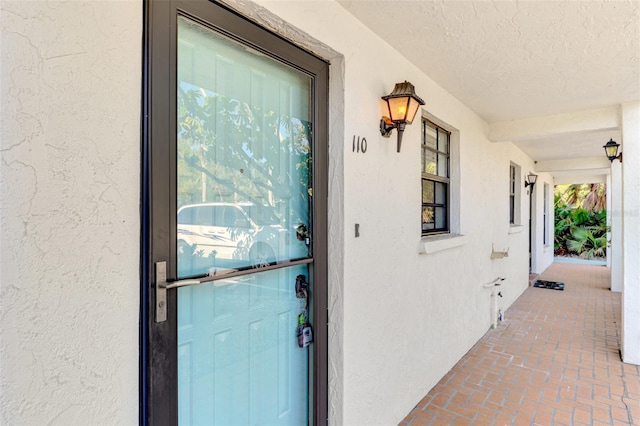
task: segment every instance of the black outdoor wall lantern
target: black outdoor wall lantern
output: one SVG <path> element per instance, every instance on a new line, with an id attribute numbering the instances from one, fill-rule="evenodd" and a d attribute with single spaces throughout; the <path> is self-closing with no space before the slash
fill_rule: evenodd
<path id="1" fill-rule="evenodd" d="M 526 189 L 529 186 L 533 187 L 535 184 L 537 179 L 537 175 L 531 173 L 526 176 L 525 181 L 524 185 Z"/>
<path id="2" fill-rule="evenodd" d="M 383 137 L 390 137 L 392 130 L 397 128 L 397 152 L 400 152 L 402 139 L 402 135 L 406 125 L 412 123 L 418 110 L 419 106 L 426 104 L 420 97 L 416 95 L 414 86 L 406 80 L 402 83 L 397 83 L 390 94 L 382 97 L 386 104 L 390 116 L 383 116 L 380 122 L 380 130 Z"/>
<path id="3" fill-rule="evenodd" d="M 613 162 L 613 160 L 618 159 L 621 163 L 622 161 L 622 153 L 618 154 L 618 150 L 620 146 L 616 141 L 613 141 L 610 137 L 610 141 L 606 143 L 603 147 L 605 150 L 606 155 L 610 162 Z"/>

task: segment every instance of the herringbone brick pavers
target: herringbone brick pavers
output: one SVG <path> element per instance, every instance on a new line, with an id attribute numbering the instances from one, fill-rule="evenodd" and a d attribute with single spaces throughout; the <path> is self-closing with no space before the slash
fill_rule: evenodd
<path id="1" fill-rule="evenodd" d="M 564 291 L 529 287 L 505 313 L 505 320 L 488 332 L 416 406 L 402 422 L 402 426 L 445 425 L 640 425 L 640 367 L 622 363 L 620 359 L 620 335 L 621 295 L 610 291 L 610 273 L 607 267 L 565 263 L 555 263 L 542 274 L 541 279 L 566 282 Z"/>

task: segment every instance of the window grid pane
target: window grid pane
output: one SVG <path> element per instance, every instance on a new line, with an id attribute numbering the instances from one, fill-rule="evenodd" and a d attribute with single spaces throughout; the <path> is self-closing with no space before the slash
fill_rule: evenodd
<path id="1" fill-rule="evenodd" d="M 435 227 L 434 216 L 435 216 L 433 207 L 428 207 L 422 206 L 422 228 L 423 232 L 433 230 Z"/>
<path id="2" fill-rule="evenodd" d="M 435 199 L 434 182 L 429 180 L 423 179 L 422 184 L 423 188 L 422 189 L 422 200 L 423 204 L 428 203 L 434 203 Z"/>
<path id="3" fill-rule="evenodd" d="M 440 232 L 447 232 L 449 222 L 448 217 L 450 162 L 450 133 L 431 122 L 423 119 L 422 124 L 422 140 L 421 161 L 422 183 L 422 234 Z"/>
<path id="4" fill-rule="evenodd" d="M 516 170 L 514 165 L 510 166 L 510 195 L 515 195 L 515 188 L 516 190 L 515 183 L 516 178 L 515 180 Z"/>
<path id="5" fill-rule="evenodd" d="M 447 190 L 447 186 L 445 183 L 437 182 L 435 184 L 435 203 L 441 205 L 446 205 L 447 193 L 446 188 Z"/>
<path id="6" fill-rule="evenodd" d="M 547 214 L 548 208 L 549 190 L 549 186 L 545 182 L 544 186 L 543 197 L 543 244 L 546 245 L 548 244 L 548 231 L 547 233 L 548 225 L 548 218 Z"/>
<path id="7" fill-rule="evenodd" d="M 510 196 L 510 224 L 515 224 L 515 196 L 511 195 L 513 196 Z"/>
<path id="8" fill-rule="evenodd" d="M 510 172 L 509 179 L 510 177 L 509 200 L 509 218 L 510 224 L 515 224 L 516 197 L 516 168 L 514 165 L 510 165 Z"/>
<path id="9" fill-rule="evenodd" d="M 448 165 L 449 161 L 449 157 L 440 153 L 438 155 L 438 176 L 445 177 L 449 177 L 449 169 Z"/>
<path id="10" fill-rule="evenodd" d="M 423 165 L 422 172 L 427 174 L 436 175 L 437 169 L 437 155 L 435 152 L 428 149 L 423 149 Z"/>
<path id="11" fill-rule="evenodd" d="M 437 138 L 438 138 L 436 129 L 433 129 L 427 125 L 423 128 L 425 129 L 423 136 L 423 144 L 432 149 L 435 150 L 437 149 Z"/>
<path id="12" fill-rule="evenodd" d="M 445 229 L 446 227 L 446 208 L 444 207 L 436 207 L 435 210 L 435 223 L 436 229 Z"/>

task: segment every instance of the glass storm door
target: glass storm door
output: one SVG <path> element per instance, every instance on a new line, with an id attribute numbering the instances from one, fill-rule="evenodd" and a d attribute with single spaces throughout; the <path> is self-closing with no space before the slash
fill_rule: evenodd
<path id="1" fill-rule="evenodd" d="M 309 76 L 273 60 L 188 19 L 180 17 L 178 23 L 177 234 L 178 278 L 253 268 L 254 273 L 195 286 L 178 288 L 178 411 L 180 424 L 226 425 L 273 424 L 301 425 L 308 423 L 309 347 L 299 348 L 296 333 L 298 316 L 305 313 L 306 298 L 297 298 L 295 285 L 298 274 L 308 281 L 310 263 L 261 272 L 260 268 L 281 262 L 310 259 L 310 237 L 295 231 L 310 228 L 309 139 L 311 80 Z"/>
<path id="2" fill-rule="evenodd" d="M 150 262 L 154 265 L 155 283 L 150 292 L 149 347 L 145 422 L 190 425 L 302 425 L 326 422 L 326 253 L 320 261 L 317 256 L 326 252 L 326 217 L 321 213 L 327 204 L 315 201 L 319 191 L 326 198 L 326 148 L 318 148 L 316 125 L 327 118 L 319 102 L 325 102 L 326 92 L 326 64 L 209 1 L 173 2 L 169 9 L 164 2 L 150 2 L 152 21 L 164 13 L 174 24 L 174 49 L 166 49 L 175 61 L 165 80 L 172 91 L 167 115 L 174 123 L 162 124 L 172 132 L 165 145 L 168 153 L 155 157 L 152 120 L 150 144 L 150 169 L 158 166 L 154 158 L 169 159 L 168 174 L 152 170 L 150 186 Z M 252 32 L 265 33 L 256 38 L 256 44 L 249 43 Z M 313 63 L 317 71 L 307 69 L 306 62 Z M 236 35 L 248 28 L 248 35 Z"/>

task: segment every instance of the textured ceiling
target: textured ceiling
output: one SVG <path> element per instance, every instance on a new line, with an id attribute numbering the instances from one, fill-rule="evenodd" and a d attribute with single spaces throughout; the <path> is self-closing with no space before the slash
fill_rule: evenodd
<path id="1" fill-rule="evenodd" d="M 564 160 L 577 158 L 577 152 L 581 158 L 595 158 L 599 157 L 604 158 L 604 152 L 603 145 L 611 138 L 616 140 L 620 140 L 620 131 L 607 129 L 596 131 L 538 137 L 525 139 L 517 142 L 520 148 L 537 161 L 558 160 Z M 557 149 L 564 147 L 568 149 Z"/>
<path id="2" fill-rule="evenodd" d="M 491 123 L 614 107 L 626 102 L 640 100 L 640 0 L 531 0 L 527 1 L 457 0 L 338 0 L 341 5 L 421 69 L 442 87 Z M 610 171 L 602 146 L 611 138 L 621 142 L 621 129 L 610 128 L 521 137 L 513 142 L 537 163 L 536 170 L 550 172 L 557 182 L 578 183 L 603 180 Z M 605 166 L 598 166 L 596 162 L 580 159 L 599 159 Z M 559 171 L 555 160 L 566 166 Z M 554 166 L 545 170 L 545 164 Z"/>
<path id="3" fill-rule="evenodd" d="M 439 84 L 489 122 L 509 120 L 600 108 L 640 99 L 640 0 L 624 1 L 511 1 L 443 1 L 339 0 L 340 4 L 414 63 Z"/>

